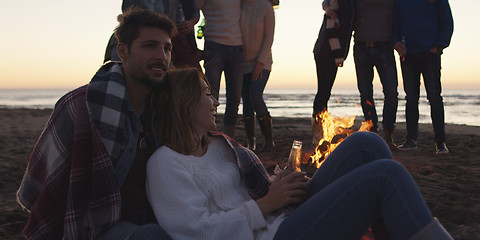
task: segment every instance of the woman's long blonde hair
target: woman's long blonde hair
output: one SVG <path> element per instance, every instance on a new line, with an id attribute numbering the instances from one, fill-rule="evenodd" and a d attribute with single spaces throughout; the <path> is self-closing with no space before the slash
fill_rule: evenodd
<path id="1" fill-rule="evenodd" d="M 187 155 L 191 155 L 197 148 L 204 146 L 207 142 L 206 136 L 202 136 L 201 139 L 196 139 L 194 133 L 194 112 L 197 107 L 199 101 L 203 90 L 203 82 L 208 83 L 204 74 L 195 68 L 182 68 L 168 72 L 166 77 L 160 88 L 155 92 L 153 100 L 156 107 L 159 124 L 159 137 L 161 145 L 166 145 L 176 152 Z"/>

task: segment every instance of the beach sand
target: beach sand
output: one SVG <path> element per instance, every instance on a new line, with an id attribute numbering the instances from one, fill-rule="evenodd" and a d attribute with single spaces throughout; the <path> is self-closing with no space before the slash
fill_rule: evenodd
<path id="1" fill-rule="evenodd" d="M 434 151 L 433 138 L 433 131 L 430 124 L 421 124 L 418 142 L 419 150 L 406 152 L 398 151 L 393 152 L 394 158 L 405 166 L 416 180 L 423 195 L 434 216 L 438 218 L 455 239 L 477 239 L 480 235 L 480 189 L 479 185 L 480 175 L 480 127 L 453 125 L 446 125 L 447 143 L 451 153 L 443 156 L 437 156 Z M 10 109 L 0 109 L 0 235 L 0 239 L 22 239 L 22 230 L 29 215 L 17 204 L 15 194 L 24 173 L 28 158 L 52 110 Z M 278 152 L 259 155 L 268 171 L 272 172 L 276 163 L 281 164 L 288 156 L 293 140 L 299 140 L 303 142 L 303 157 L 307 158 L 312 154 L 310 120 L 305 118 L 274 118 L 274 137 Z M 394 138 L 397 143 L 401 142 L 405 134 L 405 123 L 398 123 Z M 236 131 L 237 135 L 236 140 L 246 144 L 243 125 L 239 120 Z M 257 125 L 257 140 L 260 149 L 263 140 Z M 312 174 L 315 169 L 311 166 L 302 166 L 302 170 Z M 358 129 L 359 121 L 357 121 L 353 129 Z M 218 130 L 223 128 L 219 119 Z"/>

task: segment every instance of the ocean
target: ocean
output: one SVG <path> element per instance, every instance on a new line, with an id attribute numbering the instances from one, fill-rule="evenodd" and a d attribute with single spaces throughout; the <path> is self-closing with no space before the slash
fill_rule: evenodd
<path id="1" fill-rule="evenodd" d="M 266 89 L 264 96 L 265 100 L 270 112 L 273 117 L 311 117 L 312 112 L 313 100 L 317 89 Z M 474 126 L 480 126 L 480 90 L 453 90 L 445 89 L 442 94 L 445 106 L 445 118 L 447 124 L 469 125 Z M 21 108 L 44 109 L 52 108 L 58 99 L 71 89 L 0 89 L 0 108 Z M 329 112 L 335 116 L 356 116 L 362 120 L 363 114 L 360 105 L 360 100 L 358 90 L 354 89 L 333 89 L 328 108 Z M 423 88 L 419 104 L 420 116 L 419 123 L 431 123 L 430 112 L 430 107 Z M 397 123 L 405 122 L 405 95 L 401 89 L 399 89 L 399 101 L 397 115 Z M 383 93 L 376 89 L 374 97 L 379 121 L 381 121 L 381 117 L 383 105 Z M 225 98 L 224 91 L 222 88 L 220 96 L 220 105 L 218 109 L 218 113 L 223 113 L 225 109 Z M 241 104 L 239 108 L 239 114 L 243 113 Z"/>

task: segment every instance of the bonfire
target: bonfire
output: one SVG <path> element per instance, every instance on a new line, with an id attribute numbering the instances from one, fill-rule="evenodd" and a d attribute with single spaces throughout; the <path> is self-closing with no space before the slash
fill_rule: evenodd
<path id="1" fill-rule="evenodd" d="M 309 164 L 314 165 L 319 168 L 328 156 L 348 135 L 349 135 L 356 131 L 350 128 L 354 125 L 355 116 L 347 117 L 335 117 L 326 111 L 322 111 L 322 112 L 316 115 L 315 120 L 319 123 L 321 127 L 313 128 L 314 136 L 323 136 L 314 138 L 315 139 L 319 139 L 317 143 L 314 142 L 315 150 L 308 162 Z M 371 120 L 362 122 L 361 126 L 358 131 L 369 131 L 373 125 Z M 320 132 L 315 132 L 316 131 L 322 131 Z"/>

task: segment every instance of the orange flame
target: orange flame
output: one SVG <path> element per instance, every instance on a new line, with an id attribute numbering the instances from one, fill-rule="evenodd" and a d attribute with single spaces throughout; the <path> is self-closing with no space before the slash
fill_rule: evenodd
<path id="1" fill-rule="evenodd" d="M 349 129 L 354 125 L 355 116 L 347 117 L 335 117 L 326 111 L 322 111 L 322 112 L 316 115 L 315 118 L 316 122 L 321 125 L 321 130 L 323 134 L 323 138 L 319 140 L 319 141 L 312 156 L 310 158 L 310 163 L 315 164 L 318 169 L 321 166 L 323 162 L 328 156 L 346 137 L 356 131 Z M 373 125 L 371 120 L 364 122 L 363 121 L 359 131 L 369 131 Z"/>

